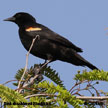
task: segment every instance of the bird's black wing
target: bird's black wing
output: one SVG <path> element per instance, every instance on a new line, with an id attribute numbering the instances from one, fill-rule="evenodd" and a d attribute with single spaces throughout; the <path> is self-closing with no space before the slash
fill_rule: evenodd
<path id="1" fill-rule="evenodd" d="M 48 28 L 42 25 L 39 26 L 41 27 L 43 31 L 43 35 L 44 33 L 47 38 L 48 39 L 53 42 L 56 43 L 58 43 L 64 46 L 69 47 L 73 49 L 77 52 L 83 52 L 81 48 L 78 47 L 71 42 L 65 38 L 54 32 Z"/>
<path id="2" fill-rule="evenodd" d="M 66 47 L 72 48 L 73 49 L 77 52 L 83 52 L 82 49 L 76 46 L 68 40 L 65 38 L 54 32 L 48 28 L 40 24 L 38 24 L 37 23 L 36 28 L 41 29 L 38 31 L 39 30 L 35 31 L 35 30 L 30 32 L 33 32 L 28 35 L 32 34 L 32 37 L 34 33 L 34 35 L 38 33 L 38 35 L 42 36 L 43 38 L 47 39 L 56 44 L 60 44 Z M 38 28 L 38 27 L 39 27 L 40 28 Z"/>
<path id="3" fill-rule="evenodd" d="M 78 47 L 71 42 L 65 38 L 54 32 L 52 33 L 52 37 L 50 36 L 49 40 L 53 42 L 58 43 L 62 45 L 73 49 L 77 52 L 83 52 L 81 48 Z"/>

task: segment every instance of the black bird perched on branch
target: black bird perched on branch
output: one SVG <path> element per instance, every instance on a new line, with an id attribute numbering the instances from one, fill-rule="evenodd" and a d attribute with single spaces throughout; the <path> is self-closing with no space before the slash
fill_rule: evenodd
<path id="1" fill-rule="evenodd" d="M 10 21 L 16 23 L 19 27 L 19 33 L 20 39 L 22 43 L 26 50 L 29 50 L 31 44 L 33 39 L 36 35 L 39 35 L 39 37 L 37 41 L 36 40 L 32 48 L 30 53 L 34 55 L 35 56 L 39 57 L 43 59 L 48 60 L 51 62 L 56 60 L 60 60 L 66 62 L 79 66 L 86 66 L 90 68 L 91 69 L 99 69 L 93 65 L 86 60 L 78 54 L 78 52 L 82 52 L 82 49 L 76 46 L 68 40 L 58 34 L 54 32 L 48 28 L 36 22 L 35 18 L 31 15 L 27 13 L 21 12 L 19 13 L 17 13 L 13 16 L 9 18 L 4 20 L 5 21 Z"/>

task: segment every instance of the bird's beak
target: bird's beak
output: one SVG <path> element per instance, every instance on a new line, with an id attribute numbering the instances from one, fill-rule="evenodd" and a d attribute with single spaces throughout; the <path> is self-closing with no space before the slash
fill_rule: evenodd
<path id="1" fill-rule="evenodd" d="M 11 18 L 4 19 L 4 21 L 8 21 L 15 22 L 15 17 L 9 17 Z"/>

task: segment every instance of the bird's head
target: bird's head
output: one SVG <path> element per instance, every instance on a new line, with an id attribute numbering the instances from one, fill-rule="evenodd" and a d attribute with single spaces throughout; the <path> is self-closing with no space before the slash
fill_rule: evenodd
<path id="1" fill-rule="evenodd" d="M 35 18 L 31 15 L 27 13 L 23 12 L 18 12 L 20 13 L 17 13 L 13 16 L 4 20 L 5 21 L 10 21 L 15 23 L 19 26 L 21 26 L 28 23 L 36 23 L 36 22 Z"/>

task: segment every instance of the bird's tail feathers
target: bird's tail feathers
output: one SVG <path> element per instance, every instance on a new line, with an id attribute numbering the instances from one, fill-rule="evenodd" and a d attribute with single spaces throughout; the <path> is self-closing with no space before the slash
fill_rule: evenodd
<path id="1" fill-rule="evenodd" d="M 99 70 L 97 67 L 87 61 L 85 65 L 91 69 L 94 70 L 94 69 Z"/>

